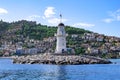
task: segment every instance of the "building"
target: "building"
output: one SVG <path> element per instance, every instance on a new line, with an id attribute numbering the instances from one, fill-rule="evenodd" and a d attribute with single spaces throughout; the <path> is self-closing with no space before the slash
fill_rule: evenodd
<path id="1" fill-rule="evenodd" d="M 56 37 L 57 38 L 56 49 L 55 53 L 60 53 L 58 54 L 62 53 L 65 53 L 67 51 L 66 44 L 66 33 L 64 27 L 65 27 L 63 23 L 60 23 L 58 26 Z"/>

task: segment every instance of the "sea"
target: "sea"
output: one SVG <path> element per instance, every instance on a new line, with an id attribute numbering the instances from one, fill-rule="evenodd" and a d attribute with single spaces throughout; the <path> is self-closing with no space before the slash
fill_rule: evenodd
<path id="1" fill-rule="evenodd" d="M 112 64 L 92 64 L 76 65 L 60 65 L 44 64 L 14 64 L 12 63 L 12 59 L 8 58 L 0 58 L 0 80 L 120 80 L 120 59 L 109 59 L 114 63 Z"/>

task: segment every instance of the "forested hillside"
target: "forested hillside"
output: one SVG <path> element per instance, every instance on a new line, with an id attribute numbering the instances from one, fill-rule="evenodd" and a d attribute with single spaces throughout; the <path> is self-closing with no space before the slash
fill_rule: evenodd
<path id="1" fill-rule="evenodd" d="M 24 20 L 15 22 L 7 23 L 9 22 L 3 22 L 1 19 L 0 24 L 0 33 L 1 33 L 0 35 L 1 39 L 7 40 L 18 41 L 21 36 L 22 38 L 23 39 L 29 37 L 30 39 L 34 39 L 41 40 L 44 38 L 46 38 L 54 36 L 55 32 L 56 34 L 57 28 L 56 26 L 50 26 L 38 24 L 35 23 L 37 22 L 28 21 Z M 84 34 L 86 32 L 91 32 L 83 29 L 70 27 L 71 26 L 65 26 L 66 32 L 66 33 L 71 34 Z"/>

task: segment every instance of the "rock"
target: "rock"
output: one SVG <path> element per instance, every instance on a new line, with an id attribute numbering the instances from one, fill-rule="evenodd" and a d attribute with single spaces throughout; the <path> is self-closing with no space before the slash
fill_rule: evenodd
<path id="1" fill-rule="evenodd" d="M 59 55 L 45 54 L 41 54 L 39 55 L 31 55 L 24 57 L 25 56 L 15 57 L 13 59 L 13 63 L 28 64 L 51 64 L 64 65 L 69 64 L 73 65 L 84 64 L 110 64 L 111 62 L 107 60 L 104 59 L 91 56 L 79 55 Z"/>

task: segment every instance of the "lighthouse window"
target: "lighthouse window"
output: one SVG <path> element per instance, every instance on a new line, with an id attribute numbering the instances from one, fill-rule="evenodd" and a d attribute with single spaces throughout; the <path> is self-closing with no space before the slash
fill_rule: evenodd
<path id="1" fill-rule="evenodd" d="M 63 35 L 63 30 L 62 33 Z"/>

